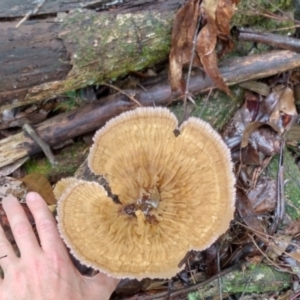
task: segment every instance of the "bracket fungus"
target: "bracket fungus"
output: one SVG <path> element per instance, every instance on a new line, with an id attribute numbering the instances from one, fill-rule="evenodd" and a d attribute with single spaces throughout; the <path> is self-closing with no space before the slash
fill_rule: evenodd
<path id="1" fill-rule="evenodd" d="M 205 250 L 222 234 L 226 232 L 233 217 L 235 200 L 235 182 L 229 150 L 217 132 L 208 123 L 192 116 L 178 128 L 178 122 L 174 114 L 165 108 L 139 108 L 133 111 L 125 112 L 111 120 L 96 133 L 88 158 L 89 167 L 96 174 L 104 176 L 109 183 L 112 193 L 118 196 L 119 202 L 114 202 L 108 195 L 104 188 L 97 183 L 70 178 L 60 181 L 55 188 L 55 194 L 58 199 L 58 226 L 62 237 L 74 256 L 83 263 L 117 278 L 170 278 L 182 269 L 178 265 L 189 250 Z M 174 134 L 174 130 L 179 130 L 179 135 Z"/>

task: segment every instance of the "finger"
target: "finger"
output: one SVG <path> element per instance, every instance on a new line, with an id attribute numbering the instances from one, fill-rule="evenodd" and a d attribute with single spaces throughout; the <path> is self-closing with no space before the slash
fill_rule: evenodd
<path id="1" fill-rule="evenodd" d="M 23 209 L 20 204 L 16 198 L 12 196 L 7 196 L 9 197 L 4 198 L 2 202 L 3 208 L 6 214 L 16 242 L 20 250 L 21 256 L 25 255 L 29 255 L 40 248 L 31 226 Z"/>
<path id="2" fill-rule="evenodd" d="M 89 286 L 91 292 L 94 292 L 96 296 L 97 295 L 101 294 L 102 298 L 100 299 L 110 299 L 110 297 L 116 288 L 120 280 L 112 277 L 110 277 L 103 273 L 99 272 L 98 274 L 93 277 L 84 277 L 86 281 Z"/>
<path id="3" fill-rule="evenodd" d="M 67 253 L 66 249 L 58 232 L 55 220 L 50 211 L 46 203 L 40 195 L 34 192 L 27 193 L 26 200 L 27 204 L 35 220 L 36 226 L 40 240 L 42 249 L 46 252 L 49 253 L 59 252 L 60 254 Z"/>
<path id="4" fill-rule="evenodd" d="M 16 255 L 12 246 L 8 240 L 2 227 L 0 225 L 0 265 L 2 268 L 4 272 L 6 272 L 8 267 L 12 265 L 14 262 L 18 260 L 18 258 Z"/>

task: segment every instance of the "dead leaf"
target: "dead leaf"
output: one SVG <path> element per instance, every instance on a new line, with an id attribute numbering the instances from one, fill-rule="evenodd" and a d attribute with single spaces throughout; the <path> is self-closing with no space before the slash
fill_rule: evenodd
<path id="1" fill-rule="evenodd" d="M 287 227 L 286 229 L 285 227 L 284 233 L 288 235 L 292 235 L 292 236 L 296 235 L 300 233 L 300 219 L 299 219 L 292 221 Z"/>
<path id="2" fill-rule="evenodd" d="M 232 159 L 234 163 L 239 162 L 246 165 L 253 166 L 258 166 L 262 163 L 261 162 L 258 151 L 251 146 L 253 145 L 248 145 L 247 147 L 240 149 L 237 150 L 232 152 Z"/>
<path id="3" fill-rule="evenodd" d="M 202 14 L 206 19 L 206 24 L 200 31 L 197 38 L 196 47 L 196 52 L 200 59 L 206 74 L 208 74 L 218 88 L 224 91 L 228 94 L 230 94 L 229 88 L 224 81 L 220 72 L 217 66 L 217 55 L 215 49 L 217 42 L 218 29 L 216 21 L 216 15 L 219 2 L 222 6 L 223 1 L 215 0 L 203 0 L 201 7 L 203 12 Z M 218 11 L 221 20 L 223 16 L 220 8 Z M 223 19 L 223 23 L 227 21 Z"/>
<path id="4" fill-rule="evenodd" d="M 190 61 L 192 53 L 192 44 L 196 28 L 199 15 L 199 0 L 190 0 L 181 8 L 180 8 L 175 17 L 173 25 L 172 34 L 172 39 L 170 52 L 169 57 L 170 64 L 169 69 L 169 78 L 171 86 L 173 92 L 177 92 L 181 95 L 185 90 L 185 82 L 182 75 L 182 68 Z"/>
<path id="5" fill-rule="evenodd" d="M 279 128 L 276 127 L 276 125 L 273 125 L 268 123 L 256 121 L 254 122 L 252 122 L 247 125 L 243 133 L 241 145 L 241 148 L 243 148 L 247 146 L 250 140 L 251 135 L 256 131 L 262 127 L 264 126 L 268 127 L 269 125 L 275 132 L 279 132 Z"/>
<path id="6" fill-rule="evenodd" d="M 226 127 L 222 135 L 224 140 L 229 148 L 232 149 L 241 143 L 243 133 L 245 128 L 252 120 L 252 116 L 247 106 L 247 103 L 243 103 L 245 104 L 238 110 L 236 112 L 233 118 L 229 124 Z"/>
<path id="7" fill-rule="evenodd" d="M 273 130 L 269 127 L 264 126 L 259 128 L 260 129 L 256 131 L 251 134 L 250 138 L 250 142 L 253 147 L 263 154 L 269 156 L 280 153 L 280 149 L 281 137 Z"/>
<path id="8" fill-rule="evenodd" d="M 204 70 L 210 77 L 216 86 L 228 94 L 230 94 L 229 88 L 224 81 L 220 72 L 217 65 L 217 56 L 215 51 L 214 51 L 217 40 L 217 29 L 215 25 L 214 21 L 210 20 L 206 25 L 200 32 L 197 39 L 196 48 L 196 52 L 200 59 L 203 66 Z"/>
<path id="9" fill-rule="evenodd" d="M 271 212 L 275 209 L 276 201 L 276 182 L 277 181 L 263 177 L 258 180 L 258 181 L 255 187 L 252 188 L 248 193 L 248 198 L 250 201 L 253 207 L 256 214 L 262 214 L 266 213 Z"/>
<path id="10" fill-rule="evenodd" d="M 274 237 L 273 244 L 269 242 L 269 246 L 267 254 L 270 257 L 274 260 L 276 260 L 277 257 L 283 254 L 291 242 L 292 238 L 291 236 L 283 235 L 277 235 L 275 239 Z"/>
<path id="11" fill-rule="evenodd" d="M 26 186 L 28 190 L 29 191 L 33 191 L 39 193 L 46 202 L 49 205 L 56 204 L 56 200 L 54 196 L 52 187 L 48 180 L 44 175 L 36 173 L 31 173 L 20 179 Z"/>
<path id="12" fill-rule="evenodd" d="M 297 115 L 297 111 L 295 106 L 295 102 L 294 93 L 292 89 L 288 87 L 285 87 L 282 92 L 281 95 L 279 102 L 279 111 L 285 114 L 292 115 Z"/>
<path id="13" fill-rule="evenodd" d="M 211 78 L 216 86 L 230 95 L 230 92 L 219 71 L 217 64 L 216 46 L 218 38 L 222 46 L 222 50 L 220 55 L 227 52 L 232 49 L 233 43 L 229 36 L 230 27 L 229 26 L 230 20 L 234 13 L 236 1 L 228 0 L 190 0 L 180 9 L 176 15 L 173 26 L 171 47 L 169 59 L 170 63 L 169 72 L 169 77 L 172 91 L 181 95 L 185 92 L 185 82 L 183 78 L 182 68 L 189 63 L 199 66 L 203 66 L 204 70 Z M 200 31 L 196 39 L 196 54 L 191 62 L 194 38 L 199 16 L 201 21 L 200 27 Z"/>
<path id="14" fill-rule="evenodd" d="M 236 199 L 236 207 L 239 214 L 242 219 L 247 226 L 255 231 L 255 233 L 260 232 L 264 233 L 263 227 L 260 221 L 258 220 L 252 205 L 246 194 L 241 188 L 237 188 Z M 259 235 L 260 239 L 264 239 L 264 237 Z"/>
<path id="15" fill-rule="evenodd" d="M 217 33 L 218 39 L 222 41 L 221 42 L 222 47 L 221 51 L 218 51 L 218 57 L 222 57 L 222 56 L 230 51 L 234 48 L 234 43 L 230 37 L 230 21 L 234 14 L 236 7 L 236 5 L 238 1 L 226 0 L 220 0 L 217 7 L 216 14 L 216 19 Z"/>

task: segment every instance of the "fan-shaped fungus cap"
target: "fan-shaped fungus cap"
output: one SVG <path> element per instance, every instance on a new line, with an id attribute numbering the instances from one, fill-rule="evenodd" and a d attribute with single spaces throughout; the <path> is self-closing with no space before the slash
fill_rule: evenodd
<path id="1" fill-rule="evenodd" d="M 234 214 L 235 191 L 234 186 L 235 182 L 229 150 L 219 135 L 207 122 L 191 117 L 179 127 L 180 135 L 173 134 L 178 124 L 176 117 L 166 108 L 139 108 L 134 111 L 126 112 L 111 120 L 96 133 L 88 159 L 90 169 L 95 173 L 104 175 L 110 185 L 112 193 L 118 196 L 120 203 L 116 205 L 98 183 L 72 180 L 59 183 L 57 189 L 60 199 L 58 205 L 58 222 L 61 235 L 76 257 L 84 263 L 118 278 L 167 278 L 176 274 L 180 269 L 178 265 L 188 250 L 203 250 L 210 246 L 217 238 L 227 230 Z"/>

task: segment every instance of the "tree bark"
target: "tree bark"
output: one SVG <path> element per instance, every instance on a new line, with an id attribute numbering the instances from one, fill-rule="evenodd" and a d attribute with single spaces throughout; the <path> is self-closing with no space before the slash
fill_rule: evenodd
<path id="1" fill-rule="evenodd" d="M 130 1 L 121 5 L 116 9 L 98 12 L 94 10 L 80 8 L 84 1 L 75 1 L 71 2 L 58 0 L 48 1 L 42 6 L 41 10 L 34 19 L 25 21 L 19 28 L 14 28 L 19 21 L 12 18 L 26 14 L 32 1 L 16 1 L 17 5 L 11 5 L 11 1 L 5 0 L 0 3 L 1 16 L 6 18 L 1 22 L 0 33 L 0 61 L 1 65 L 0 74 L 0 112 L 9 107 L 18 106 L 50 98 L 59 94 L 93 84 L 99 83 L 125 75 L 132 71 L 140 70 L 166 59 L 169 51 L 172 20 L 180 4 L 180 0 L 166 0 Z M 54 12 L 60 12 L 56 17 L 52 16 Z"/>

